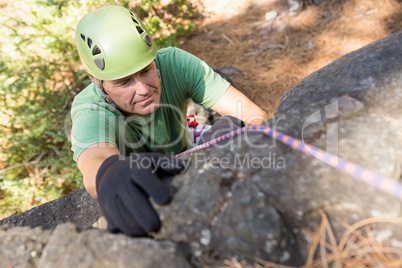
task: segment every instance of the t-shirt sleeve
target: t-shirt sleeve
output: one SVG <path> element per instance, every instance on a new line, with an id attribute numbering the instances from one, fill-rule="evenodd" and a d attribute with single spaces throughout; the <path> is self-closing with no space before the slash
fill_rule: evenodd
<path id="1" fill-rule="evenodd" d="M 229 87 L 230 83 L 224 79 L 209 66 L 206 63 L 195 56 L 189 53 L 179 49 L 177 49 L 177 53 L 180 60 L 181 67 L 184 74 L 187 85 L 189 97 L 194 100 L 194 102 L 202 105 L 207 108 L 209 108 L 216 103 L 219 99 L 226 91 Z"/>
<path id="2" fill-rule="evenodd" d="M 117 148 L 117 142 L 115 130 L 115 116 L 107 110 L 105 108 L 101 111 L 97 110 L 85 109 L 85 108 L 75 113 L 72 113 L 73 125 L 72 124 L 71 139 L 72 146 L 71 148 L 73 152 L 73 158 L 76 162 L 80 155 L 85 149 L 94 144 L 99 143 L 109 143 L 114 144 Z"/>

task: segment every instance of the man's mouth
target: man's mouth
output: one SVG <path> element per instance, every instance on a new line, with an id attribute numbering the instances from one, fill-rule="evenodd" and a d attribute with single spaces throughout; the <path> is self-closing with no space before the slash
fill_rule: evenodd
<path id="1" fill-rule="evenodd" d="M 153 92 L 152 94 L 151 94 L 147 97 L 146 97 L 139 101 L 134 102 L 134 104 L 136 104 L 143 105 L 152 100 L 152 98 L 154 94 Z"/>

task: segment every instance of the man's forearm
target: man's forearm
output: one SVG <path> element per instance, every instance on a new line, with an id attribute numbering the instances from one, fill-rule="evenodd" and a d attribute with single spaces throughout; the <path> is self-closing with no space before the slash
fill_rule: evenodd
<path id="1" fill-rule="evenodd" d="M 82 152 L 77 161 L 78 167 L 82 174 L 83 178 L 84 185 L 88 193 L 95 198 L 97 198 L 96 185 L 96 177 L 99 169 L 103 162 L 109 157 L 113 155 L 119 154 L 118 149 L 113 145 L 109 143 L 98 143 L 89 147 Z"/>
<path id="2" fill-rule="evenodd" d="M 81 171 L 83 175 L 83 178 L 84 186 L 86 190 L 90 195 L 96 199 L 97 199 L 96 182 L 96 178 L 99 168 L 106 159 L 104 158 L 99 157 L 97 158 L 93 158 L 85 164 L 85 168 L 84 166 Z"/>
<path id="3" fill-rule="evenodd" d="M 264 111 L 259 107 L 250 101 L 251 102 L 242 103 L 241 110 L 241 118 L 243 122 L 247 125 L 254 125 L 261 124 L 265 121 L 269 119 L 267 113 Z"/>
<path id="4" fill-rule="evenodd" d="M 240 119 L 247 125 L 262 124 L 265 120 L 269 119 L 267 113 L 260 108 L 242 93 L 232 86 L 230 86 L 223 96 L 210 108 L 223 115 L 228 115 L 233 116 Z"/>

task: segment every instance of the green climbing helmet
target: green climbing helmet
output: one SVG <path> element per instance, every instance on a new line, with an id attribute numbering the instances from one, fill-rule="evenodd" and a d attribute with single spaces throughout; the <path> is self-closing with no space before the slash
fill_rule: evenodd
<path id="1" fill-rule="evenodd" d="M 118 6 L 106 6 L 89 13 L 82 18 L 78 24 L 75 35 L 76 44 L 80 57 L 85 68 L 90 75 L 101 80 L 113 80 L 122 78 L 128 76 L 141 70 L 151 63 L 156 58 L 157 49 L 154 41 L 146 28 L 134 14 L 126 8 Z"/>

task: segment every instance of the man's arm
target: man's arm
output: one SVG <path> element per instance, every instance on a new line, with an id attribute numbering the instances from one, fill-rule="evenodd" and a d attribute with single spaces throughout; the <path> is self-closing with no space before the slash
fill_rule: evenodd
<path id="1" fill-rule="evenodd" d="M 117 147 L 110 143 L 98 143 L 89 147 L 82 152 L 79 157 L 77 161 L 78 167 L 83 175 L 83 179 L 84 185 L 88 193 L 96 199 L 97 198 L 96 185 L 96 178 L 99 168 L 105 160 L 109 157 L 113 155 L 119 154 Z"/>
<path id="2" fill-rule="evenodd" d="M 230 85 L 228 89 L 224 94 L 211 108 L 213 110 L 217 112 L 222 115 L 228 115 L 233 116 L 240 119 L 247 125 L 251 125 L 262 124 L 265 120 L 269 119 L 267 114 L 242 93 L 232 86 Z"/>
<path id="3" fill-rule="evenodd" d="M 182 172 L 186 167 L 183 162 L 179 162 L 175 159 L 164 155 L 160 153 L 142 153 L 137 155 L 141 159 L 146 159 L 146 163 L 153 163 L 153 166 L 132 165 L 131 158 L 129 157 L 120 156 L 117 148 L 109 143 L 98 143 L 82 151 L 78 159 L 78 166 L 83 175 L 85 188 L 93 197 L 97 199 L 102 212 L 108 223 L 108 230 L 115 232 L 122 232 L 130 236 L 146 236 L 152 232 L 156 232 L 160 229 L 161 223 L 158 214 L 149 200 L 150 197 L 157 203 L 161 205 L 169 203 L 171 199 L 169 188 L 165 186 L 158 176 L 156 170 L 159 170 L 165 174 L 173 175 Z M 167 165 L 160 166 L 155 163 L 163 163 Z"/>

